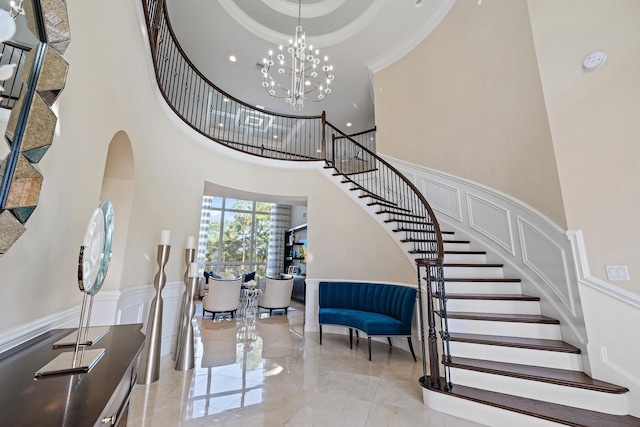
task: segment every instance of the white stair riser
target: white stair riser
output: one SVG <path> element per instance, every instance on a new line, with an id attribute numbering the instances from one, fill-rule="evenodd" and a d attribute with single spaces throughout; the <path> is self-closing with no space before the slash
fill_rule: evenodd
<path id="1" fill-rule="evenodd" d="M 450 346 L 451 355 L 455 357 L 459 357 L 479 359 L 501 362 L 545 367 L 578 371 L 582 371 L 582 364 L 579 354 L 511 347 L 451 341 Z"/>
<path id="2" fill-rule="evenodd" d="M 478 423 L 493 427 L 566 427 L 566 424 L 560 424 L 542 419 L 480 403 L 464 399 L 459 398 L 452 394 L 431 391 L 427 388 L 423 388 L 423 403 L 428 407 L 435 410 L 472 421 L 474 426 Z"/>
<path id="3" fill-rule="evenodd" d="M 530 314 L 541 315 L 540 306 L 538 301 L 501 300 L 500 300 L 447 299 L 447 311 L 466 312 L 493 313 L 524 314 Z M 434 299 L 434 300 L 439 308 L 439 301 Z"/>
<path id="4" fill-rule="evenodd" d="M 486 254 L 444 254 L 444 263 L 452 263 L 463 264 L 468 263 L 477 264 L 486 263 Z"/>
<path id="5" fill-rule="evenodd" d="M 503 278 L 503 267 L 450 267 L 444 266 L 444 277 L 447 278 Z"/>
<path id="6" fill-rule="evenodd" d="M 469 251 L 471 246 L 467 243 L 446 243 L 445 241 L 444 246 L 444 250 L 447 251 Z M 444 239 L 442 240 L 454 240 L 451 238 L 447 238 L 446 236 L 442 238 Z"/>
<path id="7" fill-rule="evenodd" d="M 627 414 L 625 394 L 618 394 L 604 393 L 590 390 L 516 378 L 456 368 L 451 368 L 452 383 L 457 384 L 538 400 L 611 414 L 622 415 Z"/>
<path id="8" fill-rule="evenodd" d="M 547 339 L 561 340 L 560 327 L 556 324 L 527 323 L 515 322 L 488 321 L 480 320 L 452 319 L 450 318 L 448 322 L 450 332 L 506 336 Z"/>
<path id="9" fill-rule="evenodd" d="M 482 294 L 498 294 L 521 295 L 522 293 L 520 282 L 449 282 L 445 281 L 445 289 L 447 294 L 461 294 L 465 293 Z"/>

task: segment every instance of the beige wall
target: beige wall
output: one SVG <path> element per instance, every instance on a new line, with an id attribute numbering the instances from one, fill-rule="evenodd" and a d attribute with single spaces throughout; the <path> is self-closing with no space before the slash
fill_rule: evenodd
<path id="1" fill-rule="evenodd" d="M 183 130 L 168 120 L 152 90 L 153 82 L 144 53 L 148 49 L 132 1 L 116 0 L 111 2 L 68 2 L 73 40 L 65 56 L 71 65 L 66 87 L 58 102 L 60 120 L 53 146 L 40 163 L 44 183 L 38 206 L 27 224 L 27 231 L 0 260 L 0 330 L 7 331 L 79 306 L 83 298 L 77 287 L 77 263 L 79 247 L 90 215 L 104 193 L 114 195 L 119 199 L 131 198 L 129 211 L 121 216 L 115 211 L 115 227 L 128 227 L 127 236 L 118 236 L 113 256 L 114 270 L 105 283 L 105 291 L 115 291 L 134 286 L 151 284 L 157 269 L 156 252 L 161 230 L 171 229 L 172 254 L 166 268 L 168 282 L 181 281 L 184 270 L 183 251 L 188 235 L 198 235 L 204 181 L 252 192 L 292 196 L 306 196 L 308 201 L 309 251 L 313 259 L 307 267 L 311 278 L 363 279 L 415 283 L 412 265 L 380 226 L 321 173 L 322 168 L 293 170 L 299 163 L 283 169 L 283 161 L 260 165 L 252 163 L 257 158 L 247 157 L 248 163 L 217 152 L 187 137 Z M 126 138 L 131 143 L 132 157 L 135 174 L 123 174 L 117 164 L 110 162 L 106 171 L 109 143 Z M 133 177 L 134 181 L 131 193 L 119 191 L 122 185 L 128 185 Z"/>
<path id="2" fill-rule="evenodd" d="M 535 0 L 528 3 L 540 72 L 558 166 L 568 228 L 583 230 L 592 275 L 606 281 L 605 265 L 628 265 L 631 281 L 617 281 L 612 283 L 640 295 L 640 225 L 640 113 L 640 3 L 636 0 L 618 0 L 611 2 L 599 0 Z M 587 54 L 598 50 L 606 51 L 608 58 L 601 68 L 588 72 L 581 66 Z"/>
<path id="3" fill-rule="evenodd" d="M 493 0 L 483 2 L 480 6 L 474 1 L 457 1 L 435 30 L 411 52 L 394 64 L 375 74 L 377 146 L 381 153 L 453 174 L 494 188 L 522 200 L 543 213 L 561 226 L 566 226 L 564 211 L 551 137 L 536 60 L 526 0 Z"/>

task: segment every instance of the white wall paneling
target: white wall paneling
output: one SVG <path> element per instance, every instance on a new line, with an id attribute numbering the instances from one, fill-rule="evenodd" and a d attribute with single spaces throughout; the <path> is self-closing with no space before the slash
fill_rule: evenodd
<path id="1" fill-rule="evenodd" d="M 570 243 L 565 231 L 535 209 L 510 196 L 479 184 L 444 173 L 382 155 L 382 157 L 399 170 L 409 172 L 420 184 L 427 200 L 437 212 L 437 217 L 442 230 L 455 231 L 455 240 L 470 239 L 472 250 L 487 250 L 487 262 L 499 262 L 504 264 L 505 277 L 517 277 L 522 279 L 522 292 L 540 296 L 542 314 L 561 320 L 562 339 L 580 348 L 586 355 L 587 343 L 584 317 L 581 308 L 578 286 L 575 274 L 575 264 Z"/>
<path id="2" fill-rule="evenodd" d="M 517 218 L 519 235 L 522 247 L 522 254 L 523 262 L 533 270 L 537 272 L 538 275 L 574 316 L 576 316 L 575 298 L 573 292 L 576 289 L 570 286 L 571 281 L 569 275 L 565 249 L 554 242 L 540 230 L 535 227 L 522 218 Z M 553 274 L 556 276 L 550 277 L 546 274 Z"/>
<path id="3" fill-rule="evenodd" d="M 449 216 L 459 222 L 462 222 L 462 214 L 460 197 L 460 193 L 457 188 L 438 181 L 423 177 L 421 181 L 422 183 L 421 190 L 434 210 Z"/>
<path id="4" fill-rule="evenodd" d="M 511 227 L 510 214 L 509 210 L 495 203 L 480 196 L 468 192 L 466 193 L 469 222 L 468 224 L 470 228 L 484 235 L 502 247 L 514 256 L 515 253 L 513 243 L 513 235 Z"/>

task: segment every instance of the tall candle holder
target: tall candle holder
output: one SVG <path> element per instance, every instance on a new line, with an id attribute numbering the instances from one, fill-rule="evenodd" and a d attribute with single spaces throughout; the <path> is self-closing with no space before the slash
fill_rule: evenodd
<path id="1" fill-rule="evenodd" d="M 194 342 L 194 330 L 192 320 L 195 313 L 195 307 L 194 296 L 198 281 L 197 273 L 191 272 L 189 275 L 189 284 L 187 296 L 187 305 L 185 310 L 183 323 L 184 328 L 179 346 L 176 363 L 175 370 L 179 371 L 183 371 L 191 369 L 195 367 Z"/>
<path id="2" fill-rule="evenodd" d="M 191 263 L 196 261 L 196 248 L 187 248 L 185 251 L 185 257 L 186 269 L 183 277 L 183 281 L 185 285 L 185 289 L 182 297 L 179 320 L 178 331 L 175 349 L 172 359 L 176 361 L 180 345 L 182 341 L 182 336 L 186 327 L 185 318 L 185 310 L 187 309 L 189 288 L 189 271 Z M 195 293 L 191 297 L 192 300 L 195 294 Z"/>
<path id="3" fill-rule="evenodd" d="M 145 351 L 143 359 L 144 365 L 142 370 L 142 374 L 138 378 L 138 384 L 149 384 L 159 379 L 160 354 L 161 348 L 162 326 L 163 302 L 161 293 L 166 283 L 166 275 L 164 269 L 169 257 L 171 245 L 161 243 L 158 247 L 157 261 L 159 266 L 159 270 L 156 274 L 154 280 L 154 285 L 156 290 L 156 294 L 151 304 L 147 329 Z"/>

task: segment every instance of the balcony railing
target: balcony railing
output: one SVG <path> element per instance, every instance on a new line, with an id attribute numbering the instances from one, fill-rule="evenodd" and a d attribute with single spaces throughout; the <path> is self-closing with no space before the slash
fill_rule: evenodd
<path id="1" fill-rule="evenodd" d="M 12 109 L 20 98 L 24 90 L 24 85 L 21 78 L 26 57 L 31 49 L 31 47 L 21 45 L 8 41 L 0 45 L 0 65 L 17 64 L 16 70 L 10 79 L 4 81 L 0 81 L 0 86 L 4 87 L 4 91 L 0 93 L 0 108 Z"/>

